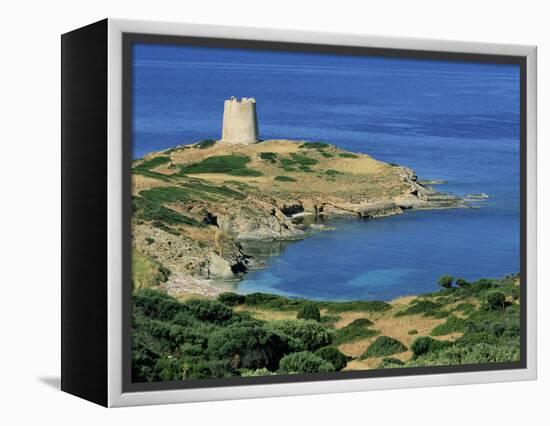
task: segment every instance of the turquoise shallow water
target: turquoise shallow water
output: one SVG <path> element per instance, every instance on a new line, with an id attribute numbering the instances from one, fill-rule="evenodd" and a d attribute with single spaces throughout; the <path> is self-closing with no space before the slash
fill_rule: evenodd
<path id="1" fill-rule="evenodd" d="M 220 137 L 223 100 L 233 96 L 254 96 L 257 101 L 261 137 L 299 139 L 328 142 L 352 151 L 369 153 L 375 158 L 412 167 L 422 179 L 442 179 L 448 182 L 438 190 L 459 195 L 487 193 L 491 197 L 472 209 L 409 212 L 403 215 L 366 221 L 357 219 L 330 221 L 337 230 L 317 233 L 304 240 L 287 244 L 276 243 L 262 249 L 276 254 L 268 259 L 267 268 L 250 272 L 235 290 L 242 292 L 261 291 L 300 297 L 337 300 L 360 299 L 386 299 L 434 290 L 438 276 L 448 273 L 468 279 L 502 276 L 519 270 L 519 70 L 516 66 L 279 52 L 137 45 L 134 49 L 134 158 L 179 144 Z"/>

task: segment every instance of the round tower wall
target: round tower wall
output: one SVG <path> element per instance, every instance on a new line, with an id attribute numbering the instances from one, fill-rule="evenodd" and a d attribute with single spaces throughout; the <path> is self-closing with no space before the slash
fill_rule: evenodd
<path id="1" fill-rule="evenodd" d="M 256 105 L 254 99 L 244 99 L 240 101 L 232 99 L 225 101 L 224 106 L 222 133 L 222 142 L 234 144 L 253 144 L 259 141 L 257 116 L 256 111 Z"/>

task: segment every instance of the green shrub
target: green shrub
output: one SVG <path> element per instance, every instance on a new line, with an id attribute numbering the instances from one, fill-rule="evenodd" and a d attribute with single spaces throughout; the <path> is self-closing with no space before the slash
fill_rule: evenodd
<path id="1" fill-rule="evenodd" d="M 329 169 L 325 171 L 325 173 L 326 175 L 331 176 L 342 175 L 343 173 L 333 169 Z"/>
<path id="2" fill-rule="evenodd" d="M 414 335 L 418 334 L 418 331 L 416 329 L 412 329 L 408 331 L 408 335 Z"/>
<path id="3" fill-rule="evenodd" d="M 465 331 L 467 321 L 464 319 L 453 316 L 455 315 L 450 315 L 444 323 L 440 324 L 433 328 L 430 334 L 433 336 L 440 336 L 445 335 L 456 332 L 461 332 Z"/>
<path id="4" fill-rule="evenodd" d="M 328 346 L 332 341 L 334 331 L 324 328 L 319 322 L 311 320 L 293 320 L 275 321 L 271 323 L 273 329 L 283 333 L 301 342 L 303 348 L 310 351 L 314 351 L 324 346 Z"/>
<path id="5" fill-rule="evenodd" d="M 331 346 L 327 346 L 319 349 L 314 354 L 320 357 L 326 361 L 331 363 L 335 370 L 339 371 L 346 367 L 347 363 L 347 356 L 341 352 L 336 348 Z"/>
<path id="6" fill-rule="evenodd" d="M 334 313 L 339 313 L 348 311 L 361 312 L 383 312 L 391 309 L 391 305 L 385 302 L 381 301 L 351 301 L 349 302 L 323 302 L 318 304 L 320 308 L 326 308 L 327 312 Z"/>
<path id="7" fill-rule="evenodd" d="M 387 336 L 380 336 L 372 343 L 368 347 L 361 357 L 363 359 L 371 357 L 384 357 L 398 353 L 406 351 L 407 347 L 402 343 L 398 340 Z"/>
<path id="8" fill-rule="evenodd" d="M 357 340 L 371 337 L 375 336 L 380 333 L 375 330 L 367 328 L 373 324 L 368 318 L 360 318 L 353 321 L 349 324 L 341 328 L 336 330 L 334 340 L 334 344 L 339 344 L 352 342 Z"/>
<path id="9" fill-rule="evenodd" d="M 278 181 L 289 182 L 297 182 L 297 179 L 294 178 L 289 176 L 284 176 L 280 175 L 282 176 L 275 176 L 274 180 Z"/>
<path id="10" fill-rule="evenodd" d="M 334 154 L 327 152 L 320 152 L 322 156 L 326 158 L 330 158 L 334 157 Z"/>
<path id="11" fill-rule="evenodd" d="M 253 322 L 243 322 L 241 323 L 235 323 L 215 331 L 210 336 L 208 340 L 208 351 L 211 356 L 221 359 L 231 359 L 234 364 L 235 368 L 256 369 L 266 368 L 273 372 L 279 367 L 279 361 L 285 354 L 290 353 L 292 349 L 287 338 L 276 332 L 263 327 L 257 323 Z"/>
<path id="12" fill-rule="evenodd" d="M 233 318 L 233 310 L 221 302 L 215 300 L 201 299 L 193 299 L 185 302 L 185 306 L 188 308 L 188 311 L 191 315 L 200 320 L 218 324 L 222 324 Z"/>
<path id="13" fill-rule="evenodd" d="M 320 321 L 322 324 L 332 326 L 341 319 L 341 316 L 335 315 L 321 315 Z"/>
<path id="14" fill-rule="evenodd" d="M 313 320 L 319 322 L 320 322 L 321 318 L 320 312 L 318 307 L 313 304 L 309 304 L 311 305 L 306 305 L 301 308 L 298 313 L 297 316 L 298 319 Z"/>
<path id="15" fill-rule="evenodd" d="M 422 314 L 426 316 L 433 316 L 442 306 L 442 304 L 427 300 L 421 300 L 415 299 L 405 310 L 397 312 L 395 315 L 397 317 L 409 315 L 417 315 Z"/>
<path id="16" fill-rule="evenodd" d="M 519 346 L 515 347 L 501 347 L 490 345 L 483 343 L 478 343 L 470 346 L 450 346 L 440 351 L 434 352 L 428 352 L 421 356 L 408 361 L 405 366 L 410 367 L 422 366 L 445 365 L 478 364 L 493 362 L 508 362 L 519 361 L 520 357 Z"/>
<path id="17" fill-rule="evenodd" d="M 211 147 L 215 145 L 216 141 L 212 139 L 205 139 L 195 144 L 195 147 L 198 149 L 206 149 Z"/>
<path id="18" fill-rule="evenodd" d="M 449 342 L 437 340 L 427 336 L 422 336 L 415 339 L 411 345 L 411 350 L 416 358 L 417 357 L 429 352 L 434 351 L 438 351 L 448 347 L 451 343 Z"/>
<path id="19" fill-rule="evenodd" d="M 452 276 L 448 275 L 442 275 L 438 280 L 438 285 L 443 288 L 446 289 L 448 289 L 452 287 L 453 282 L 454 278 Z"/>
<path id="20" fill-rule="evenodd" d="M 294 162 L 302 166 L 311 166 L 316 164 L 320 161 L 319 160 L 312 158 L 308 157 L 308 156 L 296 153 L 290 153 L 291 157 Z"/>
<path id="21" fill-rule="evenodd" d="M 224 292 L 226 293 L 222 293 L 218 296 L 218 300 L 228 306 L 235 306 L 243 304 L 247 298 L 243 295 L 242 295 L 230 292 Z"/>
<path id="22" fill-rule="evenodd" d="M 310 352 L 304 351 L 290 354 L 285 356 L 280 360 L 280 364 L 278 372 L 283 374 L 302 373 L 308 373 L 327 372 L 334 371 L 334 367 L 331 363 L 326 361 L 322 358 Z"/>
<path id="23" fill-rule="evenodd" d="M 241 377 L 251 377 L 270 376 L 276 374 L 274 373 L 265 368 L 261 368 L 263 369 L 249 370 L 242 370 L 241 373 Z"/>
<path id="24" fill-rule="evenodd" d="M 456 281 L 456 285 L 460 288 L 462 288 L 470 286 L 470 283 L 469 283 L 465 280 L 461 278 L 457 278 Z"/>
<path id="25" fill-rule="evenodd" d="M 300 145 L 300 148 L 311 149 L 316 149 L 321 150 L 330 147 L 330 145 L 326 143 L 318 142 L 305 142 Z"/>
<path id="26" fill-rule="evenodd" d="M 278 156 L 278 154 L 274 152 L 260 152 L 259 155 L 261 159 L 272 163 L 276 163 Z"/>
<path id="27" fill-rule="evenodd" d="M 487 293 L 486 300 L 490 307 L 494 309 L 502 309 L 505 307 L 506 301 L 506 295 L 501 291 L 492 291 Z"/>
<path id="28" fill-rule="evenodd" d="M 387 358 L 383 358 L 381 363 L 379 364 L 377 368 L 398 368 L 404 366 L 404 362 L 396 358 L 390 357 L 385 357 Z"/>
<path id="29" fill-rule="evenodd" d="M 354 158 L 359 158 L 359 156 L 355 154 L 349 153 L 339 153 L 338 155 L 343 158 L 351 158 L 356 159 Z"/>

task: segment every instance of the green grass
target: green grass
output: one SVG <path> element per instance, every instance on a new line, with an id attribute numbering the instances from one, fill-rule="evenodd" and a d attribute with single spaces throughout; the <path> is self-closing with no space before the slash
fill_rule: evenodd
<path id="1" fill-rule="evenodd" d="M 360 318 L 355 320 L 349 324 L 341 328 L 336 330 L 335 336 L 332 343 L 339 345 L 340 344 L 353 342 L 357 340 L 372 337 L 380 333 L 376 330 L 370 329 L 369 326 L 373 325 L 372 321 L 371 321 L 366 318 Z"/>
<path id="2" fill-rule="evenodd" d="M 161 228 L 160 224 L 165 226 L 170 225 L 175 225 L 204 226 L 203 224 L 192 218 L 183 215 L 154 201 L 141 197 L 132 197 L 133 218 L 151 222 L 156 226 Z"/>
<path id="3" fill-rule="evenodd" d="M 249 169 L 245 166 L 250 162 L 250 157 L 241 155 L 232 154 L 230 155 L 226 155 L 209 157 L 197 163 L 182 167 L 180 170 L 181 175 L 191 174 L 212 173 L 222 173 L 237 176 L 260 176 L 264 174 L 253 169 Z"/>
<path id="4" fill-rule="evenodd" d="M 297 182 L 297 179 L 294 178 L 289 176 L 284 176 L 280 175 L 282 176 L 277 176 L 273 179 L 277 181 L 288 182 Z"/>
<path id="5" fill-rule="evenodd" d="M 359 156 L 355 154 L 349 153 L 339 153 L 338 155 L 343 158 L 355 158 L 353 159 L 359 158 Z"/>
<path id="6" fill-rule="evenodd" d="M 171 161 L 170 157 L 168 156 L 158 156 L 148 160 L 144 160 L 141 164 L 134 166 L 134 169 L 147 170 L 154 168 L 167 163 Z"/>
<path id="7" fill-rule="evenodd" d="M 138 194 L 143 198 L 154 203 L 171 203 L 182 202 L 186 201 L 191 200 L 191 198 L 186 190 L 180 187 L 158 187 L 142 191 Z"/>
<path id="8" fill-rule="evenodd" d="M 334 154 L 327 152 L 320 152 L 321 155 L 326 158 L 330 158 L 334 157 Z"/>
<path id="9" fill-rule="evenodd" d="M 379 336 L 374 342 L 370 344 L 366 351 L 361 355 L 361 359 L 373 357 L 386 357 L 397 353 L 401 353 L 407 351 L 407 347 L 402 343 L 398 340 L 387 336 Z"/>

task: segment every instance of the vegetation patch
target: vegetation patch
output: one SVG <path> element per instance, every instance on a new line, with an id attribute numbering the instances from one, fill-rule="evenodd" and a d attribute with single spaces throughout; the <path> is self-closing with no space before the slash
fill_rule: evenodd
<path id="1" fill-rule="evenodd" d="M 465 331 L 466 326 L 467 322 L 465 319 L 459 318 L 453 315 L 450 315 L 445 322 L 437 326 L 431 331 L 430 335 L 435 336 L 441 336 L 450 334 L 456 332 L 461 332 Z"/>
<path id="2" fill-rule="evenodd" d="M 215 145 L 216 141 L 212 139 L 205 139 L 195 144 L 195 148 L 200 149 L 207 149 Z"/>
<path id="3" fill-rule="evenodd" d="M 433 316 L 437 312 L 438 312 L 443 305 L 439 303 L 428 300 L 423 300 L 415 299 L 405 310 L 397 312 L 395 315 L 395 317 L 410 315 L 417 315 L 422 314 L 426 316 Z"/>
<path id="4" fill-rule="evenodd" d="M 133 291 L 156 286 L 163 282 L 166 282 L 170 275 L 170 270 L 162 265 L 158 262 L 150 258 L 141 252 L 133 248 L 132 253 L 132 281 Z"/>
<path id="5" fill-rule="evenodd" d="M 320 161 L 319 160 L 312 158 L 308 157 L 308 156 L 297 153 L 290 153 L 291 157 L 294 162 L 302 166 L 311 166 L 316 164 Z"/>
<path id="6" fill-rule="evenodd" d="M 333 342 L 338 345 L 345 343 L 350 343 L 358 340 L 372 337 L 378 335 L 379 331 L 368 328 L 369 326 L 373 325 L 372 321 L 366 318 L 360 318 L 355 320 L 349 324 L 341 328 L 336 330 L 335 335 Z"/>
<path id="7" fill-rule="evenodd" d="M 220 173 L 238 176 L 260 176 L 264 174 L 254 169 L 249 169 L 245 166 L 250 162 L 250 157 L 242 155 L 230 154 L 232 155 L 211 156 L 197 163 L 182 167 L 180 170 L 181 175 L 191 174 L 212 173 Z"/>
<path id="8" fill-rule="evenodd" d="M 344 158 L 355 158 L 353 159 L 359 158 L 359 155 L 354 154 L 350 153 L 339 153 L 338 156 Z"/>
<path id="9" fill-rule="evenodd" d="M 299 319 L 312 320 L 319 322 L 321 321 L 321 317 L 319 309 L 316 305 L 312 304 L 311 304 L 301 307 L 297 314 L 297 318 Z"/>
<path id="10" fill-rule="evenodd" d="M 361 357 L 363 359 L 373 357 L 386 357 L 398 353 L 404 352 L 408 349 L 405 345 L 398 340 L 387 336 L 380 336 L 368 347 Z"/>
<path id="11" fill-rule="evenodd" d="M 377 368 L 399 368 L 405 365 L 406 364 L 402 361 L 396 358 L 390 357 L 385 357 L 387 358 L 383 358 L 381 363 L 379 364 Z"/>
<path id="12" fill-rule="evenodd" d="M 262 160 L 267 161 L 271 163 L 276 163 L 278 158 L 278 154 L 274 152 L 261 152 L 259 155 Z"/>
<path id="13" fill-rule="evenodd" d="M 152 222 L 156 227 L 157 224 L 168 225 L 182 225 L 195 226 L 199 227 L 204 225 L 191 217 L 185 216 L 169 208 L 165 207 L 159 203 L 143 197 L 132 197 L 133 218 Z"/>
<path id="14" fill-rule="evenodd" d="M 277 176 L 273 179 L 276 181 L 289 182 L 297 182 L 297 179 L 293 178 L 294 177 L 279 175 L 281 176 Z"/>
<path id="15" fill-rule="evenodd" d="M 143 160 L 139 165 L 134 166 L 134 170 L 149 170 L 155 168 L 159 166 L 167 163 L 171 161 L 171 158 L 168 156 L 158 156 L 147 160 Z"/>
<path id="16" fill-rule="evenodd" d="M 304 373 L 331 372 L 335 370 L 335 368 L 332 364 L 321 357 L 310 352 L 304 351 L 290 354 L 283 357 L 280 362 L 279 373 L 283 374 Z"/>
<path id="17" fill-rule="evenodd" d="M 350 311 L 357 312 L 383 312 L 391 309 L 391 305 L 385 302 L 381 301 L 352 301 L 348 302 L 320 302 L 319 305 L 320 308 L 324 308 L 330 313 L 338 313 Z"/>
<path id="18" fill-rule="evenodd" d="M 315 354 L 333 365 L 334 369 L 338 371 L 346 367 L 348 359 L 346 355 L 341 352 L 336 348 L 331 346 L 327 346 L 317 350 Z"/>
<path id="19" fill-rule="evenodd" d="M 330 147 L 330 145 L 326 143 L 318 142 L 305 142 L 300 145 L 300 148 L 309 149 L 314 149 L 321 150 Z"/>
<path id="20" fill-rule="evenodd" d="M 342 175 L 343 173 L 333 169 L 329 169 L 324 172 L 324 173 L 329 176 L 331 176 Z"/>

